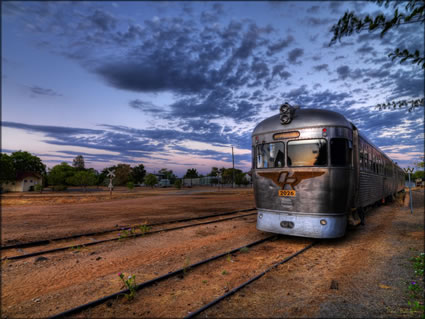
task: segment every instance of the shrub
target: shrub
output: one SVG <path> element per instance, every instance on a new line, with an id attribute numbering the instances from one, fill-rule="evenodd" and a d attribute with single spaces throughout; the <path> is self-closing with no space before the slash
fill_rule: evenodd
<path id="1" fill-rule="evenodd" d="M 182 186 L 182 181 L 183 180 L 180 179 L 176 180 L 174 184 L 176 188 L 180 189 Z"/>
<path id="2" fill-rule="evenodd" d="M 56 186 L 52 186 L 52 190 L 55 191 L 65 191 L 67 188 L 67 186 L 63 185 L 54 185 Z"/>
<path id="3" fill-rule="evenodd" d="M 126 185 L 129 190 L 132 190 L 134 187 L 135 186 L 133 182 L 131 181 L 129 181 Z"/>
<path id="4" fill-rule="evenodd" d="M 42 184 L 37 184 L 34 186 L 34 190 L 41 193 L 43 191 L 43 187 Z"/>

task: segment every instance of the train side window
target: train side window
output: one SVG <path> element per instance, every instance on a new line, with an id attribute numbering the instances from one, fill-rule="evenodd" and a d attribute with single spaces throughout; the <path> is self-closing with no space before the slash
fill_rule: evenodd
<path id="1" fill-rule="evenodd" d="M 331 160 L 331 165 L 334 166 L 349 166 L 351 163 L 351 149 L 349 148 L 349 144 L 347 139 L 343 138 L 332 138 L 330 142 Z"/>
<path id="2" fill-rule="evenodd" d="M 327 143 L 325 139 L 309 139 L 311 140 L 306 140 L 288 141 L 288 147 L 287 162 L 288 166 L 322 166 L 327 164 Z"/>
<path id="3" fill-rule="evenodd" d="M 271 168 L 284 167 L 284 142 L 277 142 L 275 143 L 261 144 L 257 145 L 257 149 L 256 153 L 257 159 L 257 168 Z"/>

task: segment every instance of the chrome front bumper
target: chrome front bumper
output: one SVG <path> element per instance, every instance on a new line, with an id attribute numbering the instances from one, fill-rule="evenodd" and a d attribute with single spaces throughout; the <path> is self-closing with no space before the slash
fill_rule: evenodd
<path id="1" fill-rule="evenodd" d="M 256 229 L 263 231 L 293 236 L 316 238 L 336 238 L 344 236 L 347 224 L 347 217 L 345 214 L 337 215 L 312 215 L 290 212 L 277 212 L 259 209 L 258 209 Z"/>

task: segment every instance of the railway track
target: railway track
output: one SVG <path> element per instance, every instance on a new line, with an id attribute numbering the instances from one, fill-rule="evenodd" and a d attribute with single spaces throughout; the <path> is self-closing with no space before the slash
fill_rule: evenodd
<path id="1" fill-rule="evenodd" d="M 0 246 L 0 250 L 10 249 L 17 248 L 25 248 L 29 247 L 36 246 L 46 245 L 56 241 L 60 241 L 64 240 L 75 239 L 81 237 L 95 236 L 118 231 L 124 228 L 130 228 L 135 226 L 133 225 L 124 225 L 100 231 L 95 232 L 83 233 L 67 236 L 43 240 L 29 242 L 19 243 L 8 245 Z M 255 206 L 254 208 L 233 211 L 220 213 L 191 218 L 187 218 L 174 220 L 170 221 L 156 223 L 146 224 L 146 226 L 151 227 L 164 225 L 195 220 L 199 220 L 214 217 L 229 215 L 241 212 L 245 212 L 249 211 L 256 210 Z"/>
<path id="2" fill-rule="evenodd" d="M 262 239 L 255 241 L 243 246 L 217 255 L 188 266 L 157 277 L 137 285 L 134 290 L 138 291 L 150 287 L 174 277 L 184 278 L 184 274 L 189 270 L 191 271 L 198 267 L 215 261 L 224 257 L 236 254 L 241 253 L 243 249 L 251 248 L 277 238 L 276 234 Z M 312 247 L 316 242 L 315 240 L 301 249 L 275 263 L 264 271 L 250 278 L 246 281 L 224 294 L 207 303 L 200 308 L 191 312 L 189 312 L 186 318 L 193 318 L 214 305 L 236 293 L 238 291 L 244 287 L 257 280 L 272 270 L 296 257 Z M 52 316 L 49 318 L 62 318 L 78 314 L 84 311 L 94 308 L 107 302 L 121 297 L 130 293 L 130 289 L 125 289 L 103 297 L 85 304 L 83 304 Z"/>
<path id="3" fill-rule="evenodd" d="M 181 219 L 165 222 L 148 224 L 142 225 L 138 233 L 134 228 L 106 230 L 101 232 L 80 234 L 66 237 L 50 239 L 50 240 L 6 246 L 2 246 L 2 260 L 17 260 L 62 251 L 82 248 L 112 241 L 125 240 L 158 233 L 172 231 L 186 228 L 215 223 L 222 222 L 230 220 L 254 215 L 256 212 L 245 214 L 239 214 L 254 210 L 256 208 L 248 209 L 222 213 L 192 218 Z M 151 229 L 154 227 L 163 226 L 178 223 L 190 223 L 174 227 L 155 229 Z M 24 253 L 21 247 L 30 248 L 35 248 L 35 251 Z M 81 242 L 74 240 L 86 238 L 84 237 L 91 237 L 89 242 Z M 61 246 L 48 249 L 38 250 L 37 248 L 41 247 L 46 248 L 46 246 L 57 246 Z M 196 223 L 191 222 L 205 219 L 213 219 L 207 221 Z M 101 239 L 93 239 L 96 237 L 107 236 L 107 238 Z M 220 218 L 223 216 L 234 215 L 238 216 Z M 16 255 L 16 250 L 21 253 Z"/>

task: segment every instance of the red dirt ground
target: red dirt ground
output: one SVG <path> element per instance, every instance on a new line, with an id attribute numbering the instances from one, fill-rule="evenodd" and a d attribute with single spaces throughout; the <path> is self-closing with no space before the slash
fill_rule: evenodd
<path id="1" fill-rule="evenodd" d="M 396 202 L 373 210 L 367 215 L 366 225 L 350 230 L 344 238 L 333 240 L 323 240 L 305 253 L 272 271 L 231 297 L 203 313 L 199 317 L 387 317 L 418 317 L 418 313 L 410 313 L 407 304 L 407 282 L 413 279 L 413 270 L 410 258 L 424 251 L 424 191 L 414 193 L 414 214 L 410 214 L 408 208 Z M 46 317 L 123 289 L 117 273 L 134 274 L 139 283 L 270 235 L 255 230 L 255 216 L 158 234 L 45 255 L 47 260 L 37 261 L 37 257 L 22 260 L 2 262 L 1 304 L 2 318 L 23 317 Z M 253 207 L 252 190 L 227 190 L 219 194 L 172 194 L 87 204 L 77 204 L 7 207 L 2 225 L 3 237 L 9 240 L 28 240 L 98 229 L 116 224 L 159 220 L 168 218 L 172 219 Z M 182 317 L 311 242 L 310 239 L 281 236 L 277 239 L 188 271 L 184 278 L 174 278 L 138 292 L 133 302 L 122 298 L 81 313 L 78 317 Z"/>

